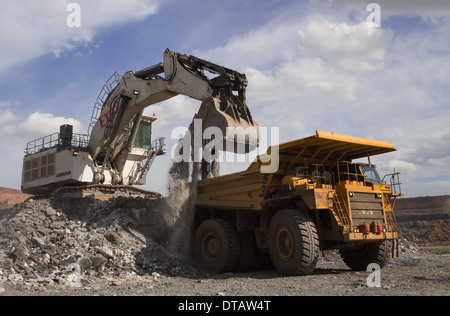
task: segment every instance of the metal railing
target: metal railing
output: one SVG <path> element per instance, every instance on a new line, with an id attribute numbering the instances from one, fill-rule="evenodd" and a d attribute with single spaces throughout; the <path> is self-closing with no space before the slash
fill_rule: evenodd
<path id="1" fill-rule="evenodd" d="M 330 172 L 326 171 L 324 165 L 316 164 L 309 165 L 305 165 L 295 168 L 296 172 L 296 177 L 309 179 L 313 182 L 318 186 L 322 184 L 326 185 L 330 185 L 334 186 L 335 184 L 334 175 Z"/>
<path id="2" fill-rule="evenodd" d="M 363 182 L 365 186 L 366 185 L 366 181 L 365 176 L 362 171 L 363 169 L 364 171 L 364 164 L 358 163 L 349 162 L 345 161 L 341 161 L 338 165 L 337 172 L 338 170 L 338 181 L 352 181 Z"/>
<path id="3" fill-rule="evenodd" d="M 402 184 L 399 179 L 400 172 L 395 172 L 395 170 L 394 169 L 394 173 L 385 175 L 382 180 L 385 184 L 386 183 L 385 180 L 386 177 L 390 177 L 389 182 L 391 189 L 391 194 L 394 196 L 402 196 L 401 185 Z"/>
<path id="4" fill-rule="evenodd" d="M 62 141 L 60 137 L 60 133 L 53 133 L 55 134 L 48 135 L 44 137 L 34 140 L 28 143 L 25 151 L 25 155 L 31 155 L 48 150 L 53 148 L 60 147 L 62 143 Z M 85 134 L 76 134 L 75 132 L 72 136 L 71 142 L 70 144 L 72 148 L 87 149 L 89 142 L 89 136 Z"/>
<path id="5" fill-rule="evenodd" d="M 119 83 L 122 77 L 116 71 L 106 82 L 99 94 L 94 105 L 93 111 L 91 117 L 91 121 L 88 128 L 88 135 L 90 136 L 94 127 L 97 122 L 99 118 L 105 102 L 109 95 Z"/>

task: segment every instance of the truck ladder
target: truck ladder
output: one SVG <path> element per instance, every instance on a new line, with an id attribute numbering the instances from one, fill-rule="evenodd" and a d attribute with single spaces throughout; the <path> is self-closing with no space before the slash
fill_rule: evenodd
<path id="1" fill-rule="evenodd" d="M 350 228 L 350 224 L 349 213 L 347 209 L 343 207 L 342 208 L 342 204 L 339 199 L 336 191 L 333 196 L 334 211 L 335 217 L 338 223 L 338 225 L 342 226 L 346 226 Z"/>
<path id="2" fill-rule="evenodd" d="M 386 223 L 389 228 L 389 231 L 397 231 L 397 222 L 393 211 L 392 210 L 388 210 L 387 212 L 386 210 L 386 219 L 387 223 Z"/>
<path id="3" fill-rule="evenodd" d="M 385 212 L 386 214 L 386 229 L 389 231 L 394 231 L 394 232 L 398 231 L 397 228 L 397 221 L 394 213 L 393 210 L 394 204 L 395 206 L 396 197 L 394 197 L 394 201 L 392 203 L 390 208 Z M 393 240 L 392 255 L 393 258 L 398 258 L 399 256 L 399 243 L 398 239 L 394 239 L 396 240 Z"/>

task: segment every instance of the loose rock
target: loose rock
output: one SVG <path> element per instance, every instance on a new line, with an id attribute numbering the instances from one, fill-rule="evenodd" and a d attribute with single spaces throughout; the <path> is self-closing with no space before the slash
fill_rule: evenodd
<path id="1" fill-rule="evenodd" d="M 66 285 L 67 281 L 82 280 L 77 285 L 95 284 L 95 279 L 114 274 L 115 277 L 151 274 L 151 280 L 158 280 L 164 275 L 178 275 L 183 272 L 196 271 L 193 267 L 176 254 L 163 249 L 162 244 L 169 243 L 168 235 L 171 228 L 161 212 L 167 209 L 166 201 L 128 198 L 118 198 L 107 201 L 101 201 L 90 199 L 60 199 L 51 201 L 46 199 L 30 199 L 26 202 L 2 211 L 0 223 L 0 264 L 1 278 L 15 285 L 23 283 L 25 287 Z"/>

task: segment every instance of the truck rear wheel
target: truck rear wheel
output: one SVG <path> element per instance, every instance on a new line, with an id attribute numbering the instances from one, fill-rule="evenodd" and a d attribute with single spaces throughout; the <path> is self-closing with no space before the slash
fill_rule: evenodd
<path id="1" fill-rule="evenodd" d="M 319 239 L 317 229 L 314 223 L 310 217 L 296 210 L 285 210 L 277 212 L 272 219 L 270 226 L 270 230 L 269 243 L 271 259 L 275 267 L 278 271 L 288 275 L 304 275 L 311 274 L 315 269 L 319 256 Z"/>
<path id="2" fill-rule="evenodd" d="M 392 252 L 392 240 L 385 240 L 385 241 L 373 243 L 370 243 L 346 249 L 342 249 L 339 251 L 343 260 L 348 267 L 355 271 L 366 271 L 369 264 L 374 263 L 378 264 L 382 269 L 389 260 Z"/>
<path id="3" fill-rule="evenodd" d="M 254 232 L 250 231 L 239 231 L 240 244 L 241 248 L 239 261 L 236 267 L 235 272 L 246 272 L 250 270 L 255 266 L 256 262 L 257 247 L 255 239 Z"/>
<path id="4" fill-rule="evenodd" d="M 240 242 L 238 233 L 232 224 L 225 220 L 221 219 L 210 219 L 203 222 L 196 231 L 194 239 L 194 254 L 198 262 L 202 268 L 209 272 L 220 273 L 233 271 L 239 262 L 240 254 Z"/>

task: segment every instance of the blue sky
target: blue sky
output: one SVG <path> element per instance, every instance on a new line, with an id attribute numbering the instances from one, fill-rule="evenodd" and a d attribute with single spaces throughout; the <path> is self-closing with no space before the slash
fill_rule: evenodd
<path id="1" fill-rule="evenodd" d="M 264 127 L 280 127 L 280 142 L 311 136 L 318 130 L 389 141 L 400 151 L 371 159 L 385 174 L 395 170 L 402 172 L 403 192 L 408 196 L 437 195 L 450 194 L 450 93 L 448 87 L 450 72 L 450 2 L 442 0 L 403 0 L 377 1 L 381 9 L 381 28 L 370 27 L 367 23 L 369 1 L 345 0 L 263 1 L 249 0 L 231 1 L 157 0 L 115 0 L 77 1 L 81 8 L 81 28 L 70 28 L 66 25 L 68 0 L 31 1 L 4 0 L 0 20 L 0 130 L 1 170 L 0 187 L 20 188 L 23 151 L 28 141 L 58 131 L 60 125 L 67 122 L 74 125 L 76 132 L 86 133 L 94 103 L 105 81 L 117 70 L 121 75 L 130 70 L 138 70 L 160 62 L 165 48 L 200 57 L 246 73 L 249 80 L 247 102 L 255 119 Z M 148 113 L 156 113 L 160 118 L 155 125 L 155 135 L 167 137 L 168 151 L 176 140 L 170 140 L 171 131 L 178 126 L 187 126 L 199 106 L 198 102 L 180 96 L 147 109 Z M 157 159 L 148 177 L 145 188 L 165 193 L 170 155 Z M 223 170 L 235 170 L 246 167 L 228 164 Z"/>

